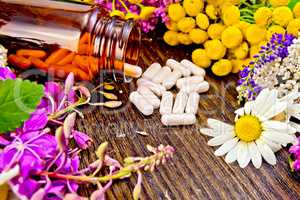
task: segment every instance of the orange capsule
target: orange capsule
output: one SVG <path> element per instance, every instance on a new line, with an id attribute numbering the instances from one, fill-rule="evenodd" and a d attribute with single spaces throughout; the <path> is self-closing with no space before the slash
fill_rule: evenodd
<path id="1" fill-rule="evenodd" d="M 49 65 L 45 63 L 45 62 L 38 58 L 30 58 L 31 61 L 34 67 L 35 67 L 42 70 L 47 70 L 49 66 Z"/>
<path id="2" fill-rule="evenodd" d="M 22 69 L 28 69 L 31 65 L 32 64 L 30 60 L 31 59 L 24 58 L 23 56 L 19 56 L 12 54 L 8 56 L 8 62 L 14 66 L 19 68 Z"/>
<path id="3" fill-rule="evenodd" d="M 17 51 L 16 54 L 17 56 L 30 57 L 39 58 L 43 58 L 48 54 L 45 51 L 41 50 L 24 49 L 23 49 L 21 49 Z"/>
<path id="4" fill-rule="evenodd" d="M 70 52 L 68 55 L 57 63 L 59 65 L 64 65 L 72 63 L 73 60 L 75 56 L 75 53 L 74 52 Z"/>
<path id="5" fill-rule="evenodd" d="M 73 61 L 73 64 L 81 68 L 82 70 L 87 71 L 89 70 L 89 65 L 88 56 L 84 56 L 76 55 Z"/>
<path id="6" fill-rule="evenodd" d="M 73 72 L 75 77 L 80 80 L 86 80 L 86 81 L 90 80 L 90 76 L 86 72 L 75 66 L 71 64 L 68 64 L 63 66 L 59 65 L 51 65 L 48 70 L 50 74 L 51 73 L 53 74 L 57 77 L 61 78 L 65 78 L 69 73 Z"/>
<path id="7" fill-rule="evenodd" d="M 69 50 L 61 48 L 62 49 L 59 49 L 51 54 L 46 60 L 45 62 L 49 65 L 56 64 L 64 58 L 66 57 L 69 52 Z"/>

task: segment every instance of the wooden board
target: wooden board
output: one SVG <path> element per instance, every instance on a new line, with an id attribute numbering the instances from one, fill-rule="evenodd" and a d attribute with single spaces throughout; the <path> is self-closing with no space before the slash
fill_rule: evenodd
<path id="1" fill-rule="evenodd" d="M 145 173 L 143 186 L 142 199 L 151 200 L 169 199 L 184 200 L 213 199 L 300 199 L 300 187 L 298 182 L 291 178 L 288 172 L 287 157 L 287 148 L 276 153 L 278 161 L 277 166 L 270 166 L 264 162 L 261 169 L 257 170 L 251 165 L 242 170 L 237 164 L 226 164 L 223 157 L 214 157 L 214 148 L 207 146 L 208 137 L 199 134 L 199 128 L 205 125 L 207 118 L 214 118 L 230 122 L 234 119 L 234 111 L 237 107 L 235 85 L 237 78 L 234 76 L 218 79 L 210 74 L 206 78 L 212 87 L 207 94 L 202 94 L 199 108 L 197 125 L 181 127 L 167 128 L 160 123 L 160 116 L 157 111 L 152 117 L 143 117 L 128 101 L 128 92 L 135 89 L 134 83 L 121 85 L 123 93 L 119 95 L 125 104 L 121 109 L 114 111 L 99 109 L 86 113 L 85 119 L 79 120 L 77 124 L 79 130 L 87 132 L 94 140 L 93 146 L 86 152 L 82 153 L 82 160 L 91 162 L 96 159 L 94 152 L 98 145 L 104 141 L 109 141 L 111 154 L 121 161 L 125 156 L 145 156 L 150 155 L 146 149 L 147 144 L 155 146 L 162 144 L 168 144 L 173 146 L 177 149 L 174 158 L 164 166 L 160 166 L 154 173 Z M 140 64 L 143 68 L 154 62 L 164 63 L 169 58 L 181 59 L 190 57 L 191 48 L 178 47 L 172 48 L 166 45 L 160 39 L 152 41 L 147 39 L 143 41 Z M 107 200 L 126 200 L 132 199 L 132 193 L 136 180 L 136 176 L 126 180 L 117 182 L 108 193 Z M 135 133 L 136 130 L 149 132 L 150 136 L 145 137 Z M 93 187 L 81 190 L 84 195 L 88 193 Z"/>

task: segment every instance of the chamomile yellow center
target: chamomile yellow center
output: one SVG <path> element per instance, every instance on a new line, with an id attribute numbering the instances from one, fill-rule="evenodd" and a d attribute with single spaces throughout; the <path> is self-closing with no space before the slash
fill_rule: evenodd
<path id="1" fill-rule="evenodd" d="M 262 132 L 262 128 L 261 123 L 257 117 L 249 115 L 246 115 L 241 117 L 236 121 L 235 126 L 235 132 L 238 138 L 241 140 L 246 142 L 250 142 L 255 140 L 259 138 Z"/>

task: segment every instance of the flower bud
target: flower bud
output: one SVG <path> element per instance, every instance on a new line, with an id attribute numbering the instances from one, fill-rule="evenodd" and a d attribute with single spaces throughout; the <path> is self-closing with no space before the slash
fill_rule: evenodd
<path id="1" fill-rule="evenodd" d="M 70 114 L 66 117 L 66 118 L 64 122 L 63 129 L 65 137 L 65 138 L 69 138 L 71 134 L 73 128 L 75 124 L 76 117 L 76 113 L 74 112 Z"/>
<path id="2" fill-rule="evenodd" d="M 77 131 L 72 131 L 73 136 L 75 141 L 80 148 L 82 149 L 86 149 L 91 145 L 92 141 L 92 140 L 89 136 L 84 133 Z"/>
<path id="3" fill-rule="evenodd" d="M 108 142 L 105 142 L 101 144 L 100 145 L 98 148 L 96 152 L 96 154 L 98 158 L 103 160 L 105 155 L 106 150 L 108 145 Z"/>
<path id="4" fill-rule="evenodd" d="M 74 74 L 71 72 L 67 77 L 65 83 L 65 90 L 64 92 L 66 95 L 69 94 L 69 93 L 71 90 L 74 84 Z"/>

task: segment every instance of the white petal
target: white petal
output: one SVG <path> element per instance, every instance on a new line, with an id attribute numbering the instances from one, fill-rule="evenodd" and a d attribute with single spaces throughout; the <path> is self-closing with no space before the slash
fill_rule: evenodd
<path id="1" fill-rule="evenodd" d="M 294 134 L 296 133 L 296 129 L 289 125 L 289 124 L 282 122 L 271 120 L 270 121 L 266 121 L 262 123 L 263 128 L 268 131 L 269 130 L 274 130 L 278 132 L 282 132 L 288 134 Z"/>
<path id="2" fill-rule="evenodd" d="M 0 175 L 0 185 L 4 184 L 5 183 L 13 178 L 19 174 L 20 170 L 20 169 L 19 165 L 16 165 L 15 167 L 5 172 L 2 172 Z"/>
<path id="3" fill-rule="evenodd" d="M 225 132 L 229 131 L 233 131 L 233 126 L 230 125 L 215 119 L 209 118 L 207 121 L 209 127 L 219 132 L 220 131 Z"/>
<path id="4" fill-rule="evenodd" d="M 300 97 L 300 92 L 294 91 L 292 92 L 291 92 L 287 95 L 284 97 L 279 100 L 281 101 L 285 101 L 292 102 Z"/>
<path id="5" fill-rule="evenodd" d="M 228 133 L 224 134 L 217 136 L 216 137 L 209 140 L 207 144 L 210 146 L 216 146 L 220 145 L 233 138 L 236 135 L 233 133 Z"/>
<path id="6" fill-rule="evenodd" d="M 262 119 L 260 120 L 264 121 L 273 117 L 286 110 L 287 106 L 287 104 L 282 102 L 280 103 L 278 102 L 276 103 L 272 106 L 264 113 L 263 112 Z M 267 104 L 269 104 L 268 102 Z"/>
<path id="7" fill-rule="evenodd" d="M 280 133 L 275 131 L 264 131 L 262 134 L 262 135 L 264 138 L 272 141 L 279 144 L 285 144 L 292 143 L 294 141 L 294 137 L 290 135 L 284 133 Z"/>
<path id="8" fill-rule="evenodd" d="M 244 107 L 245 111 L 245 114 L 249 115 L 251 113 L 251 109 L 253 102 L 252 101 L 248 101 L 248 103 L 247 101 Z"/>
<path id="9" fill-rule="evenodd" d="M 262 113 L 264 106 L 265 108 L 265 105 L 267 101 L 266 101 L 269 96 L 270 92 L 270 91 L 267 87 L 267 89 L 262 90 L 254 102 L 253 109 L 253 114 L 257 115 L 258 116 L 262 116 L 263 112 Z"/>
<path id="10" fill-rule="evenodd" d="M 245 114 L 243 106 L 242 108 L 237 109 L 235 112 L 236 115 L 243 116 Z"/>
<path id="11" fill-rule="evenodd" d="M 274 153 L 270 147 L 259 139 L 257 140 L 256 141 L 256 142 L 258 149 L 265 161 L 271 165 L 275 165 L 276 163 L 276 158 Z"/>
<path id="12" fill-rule="evenodd" d="M 300 132 L 300 125 L 296 123 L 292 122 L 288 123 L 294 128 L 295 128 L 297 132 Z M 300 119 L 300 114 L 299 116 L 299 121 Z"/>
<path id="13" fill-rule="evenodd" d="M 247 143 L 246 143 L 242 141 L 240 141 L 237 146 L 238 146 L 237 153 L 237 159 L 238 163 L 241 168 L 245 168 L 248 164 L 250 161 L 250 155 L 249 155 Z"/>
<path id="14" fill-rule="evenodd" d="M 218 156 L 222 156 L 224 155 L 237 145 L 238 139 L 239 138 L 234 138 L 232 139 L 227 141 L 215 151 L 215 155 Z"/>
<path id="15" fill-rule="evenodd" d="M 259 168 L 261 167 L 262 162 L 262 158 L 260 153 L 255 142 L 250 142 L 252 143 L 248 143 L 248 148 L 252 163 L 253 163 L 254 167 L 258 169 Z"/>
<path id="16" fill-rule="evenodd" d="M 204 136 L 205 135 L 209 136 L 214 137 L 218 135 L 219 135 L 219 133 L 214 131 L 213 129 L 207 128 L 201 128 L 200 130 L 200 134 L 201 132 Z"/>
<path id="17" fill-rule="evenodd" d="M 274 152 L 274 153 L 280 150 L 281 148 L 282 150 L 282 146 L 279 144 L 267 139 L 264 139 L 264 137 L 259 138 L 272 149 L 271 150 Z"/>
<path id="18" fill-rule="evenodd" d="M 237 157 L 237 151 L 238 147 L 237 145 L 227 153 L 225 157 L 225 162 L 228 163 L 234 163 L 232 162 L 236 161 Z"/>

